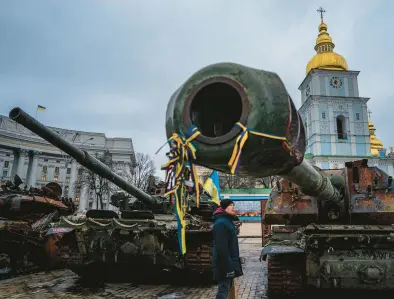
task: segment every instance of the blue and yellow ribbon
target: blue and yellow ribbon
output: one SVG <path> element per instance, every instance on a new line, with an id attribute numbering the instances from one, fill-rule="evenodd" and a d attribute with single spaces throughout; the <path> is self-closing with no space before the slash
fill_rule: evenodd
<path id="1" fill-rule="evenodd" d="M 238 122 L 234 125 L 239 127 L 243 130 L 242 131 L 238 137 L 237 137 L 231 157 L 228 163 L 228 164 L 231 168 L 231 174 L 235 174 L 238 170 L 238 169 L 240 162 L 240 158 L 242 151 L 243 148 L 248 138 L 249 133 L 259 136 L 267 138 L 279 140 L 283 141 L 283 144 L 289 149 L 291 148 L 290 144 L 286 137 L 282 137 L 264 133 L 259 132 L 248 128 L 241 123 L 239 122 Z"/>
<path id="2" fill-rule="evenodd" d="M 185 217 L 187 205 L 187 202 L 189 198 L 185 185 L 187 167 L 190 167 L 192 181 L 194 185 L 196 196 L 197 206 L 199 206 L 200 196 L 199 182 L 196 170 L 193 163 L 196 158 L 196 149 L 191 141 L 201 134 L 195 126 L 192 126 L 185 135 L 175 133 L 167 140 L 170 147 L 169 161 L 161 167 L 162 170 L 172 170 L 172 174 L 169 178 L 171 181 L 171 186 L 165 195 L 173 195 L 175 200 L 174 209 L 178 224 L 178 241 L 182 255 L 186 253 L 186 243 L 185 238 L 186 226 Z"/>

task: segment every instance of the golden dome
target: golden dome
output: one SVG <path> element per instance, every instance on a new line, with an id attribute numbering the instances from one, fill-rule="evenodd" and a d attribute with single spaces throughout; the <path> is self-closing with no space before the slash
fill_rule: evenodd
<path id="1" fill-rule="evenodd" d="M 335 45 L 332 41 L 332 39 L 327 31 L 327 25 L 323 21 L 322 17 L 321 22 L 318 28 L 319 34 L 316 40 L 316 44 L 314 48 L 318 54 L 311 58 L 307 65 L 306 70 L 306 75 L 313 69 L 339 70 L 347 70 L 348 66 L 346 61 L 343 56 L 333 52 Z"/>
<path id="2" fill-rule="evenodd" d="M 370 135 L 370 140 L 371 154 L 374 156 L 379 156 L 379 154 L 378 149 L 383 148 L 383 143 L 377 138 L 375 134 L 375 130 L 376 130 L 372 121 L 370 121 L 368 122 Z"/>

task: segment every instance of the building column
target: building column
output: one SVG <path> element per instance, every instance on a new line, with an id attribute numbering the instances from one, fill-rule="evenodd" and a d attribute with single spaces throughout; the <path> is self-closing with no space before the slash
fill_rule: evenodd
<path id="1" fill-rule="evenodd" d="M 71 159 L 71 171 L 69 187 L 68 193 L 68 197 L 71 197 L 74 201 L 75 197 L 75 186 L 77 175 L 77 162 L 74 160 L 76 159 Z M 67 169 L 66 170 L 67 172 Z"/>
<path id="2" fill-rule="evenodd" d="M 53 165 L 47 165 L 47 181 L 52 182 L 54 179 L 55 170 L 55 166 Z"/>
<path id="3" fill-rule="evenodd" d="M 21 179 L 23 179 L 25 172 L 26 174 L 27 169 L 25 166 L 25 161 L 27 156 L 28 158 L 28 151 L 23 149 L 22 148 L 19 152 L 19 156 L 16 173 Z"/>
<path id="4" fill-rule="evenodd" d="M 1 157 L 0 160 L 0 176 L 1 178 L 3 174 L 4 162 L 5 164 L 5 159 Z"/>
<path id="5" fill-rule="evenodd" d="M 41 153 L 37 151 L 33 151 L 32 154 L 32 162 L 31 169 L 29 175 L 29 176 L 27 179 L 27 186 L 30 187 L 30 186 L 35 187 L 37 178 L 36 180 L 37 171 L 39 156 Z"/>
<path id="6" fill-rule="evenodd" d="M 78 210 L 80 211 L 84 210 L 88 210 L 89 204 L 89 186 L 85 184 L 82 187 L 80 196 L 80 200 Z"/>

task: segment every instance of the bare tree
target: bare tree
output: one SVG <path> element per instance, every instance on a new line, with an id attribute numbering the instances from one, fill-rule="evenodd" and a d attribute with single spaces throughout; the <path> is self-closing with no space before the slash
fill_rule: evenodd
<path id="1" fill-rule="evenodd" d="M 256 185 L 257 180 L 254 178 L 228 174 L 223 173 L 219 173 L 219 180 L 220 188 L 223 189 L 241 189 L 254 188 Z"/>
<path id="2" fill-rule="evenodd" d="M 89 190 L 94 192 L 96 200 L 96 206 L 101 208 L 99 209 L 104 209 L 103 198 L 109 198 L 111 192 L 113 188 L 112 183 L 93 172 L 83 167 L 82 175 L 81 173 L 79 180 L 79 184 L 76 184 L 76 188 L 79 188 L 83 186 L 88 186 Z M 107 150 L 103 153 L 95 153 L 95 157 L 100 161 L 106 165 L 113 171 L 114 165 L 111 154 Z"/>
<path id="3" fill-rule="evenodd" d="M 115 166 L 117 173 L 128 181 L 135 186 L 147 192 L 150 177 L 154 177 L 156 183 L 160 179 L 154 176 L 156 171 L 154 162 L 152 158 L 148 154 L 140 153 L 136 153 L 136 164 L 134 169 L 130 169 L 130 165 L 126 164 L 120 165 Z"/>
<path id="4" fill-rule="evenodd" d="M 158 182 L 160 180 L 155 176 L 155 167 L 153 159 L 151 159 L 149 155 L 142 153 L 136 153 L 136 164 L 134 169 L 130 163 L 124 162 L 114 162 L 110 153 L 107 151 L 101 154 L 97 153 L 93 155 L 111 169 L 110 170 L 114 172 L 135 186 L 145 191 L 148 189 L 149 179 L 152 175 L 154 182 Z M 84 167 L 79 179 L 79 183 L 74 186 L 78 190 L 83 186 L 87 186 L 91 192 L 94 192 L 98 209 L 105 209 L 103 199 L 108 198 L 116 191 L 120 190 L 116 185 L 91 171 L 85 168 Z"/>
<path id="5" fill-rule="evenodd" d="M 266 176 L 268 177 L 264 177 L 260 179 L 260 181 L 264 186 L 266 188 L 273 188 L 275 183 L 275 181 L 281 178 L 278 176 Z"/>

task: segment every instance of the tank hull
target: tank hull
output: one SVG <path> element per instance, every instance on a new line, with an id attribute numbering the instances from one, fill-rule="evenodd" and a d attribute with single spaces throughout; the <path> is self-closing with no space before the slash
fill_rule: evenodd
<path id="1" fill-rule="evenodd" d="M 150 267 L 158 269 L 181 269 L 203 274 L 211 273 L 212 247 L 211 222 L 188 223 L 190 227 L 186 232 L 187 251 L 185 255 L 180 254 L 177 236 L 177 222 L 173 215 L 156 215 L 150 220 L 145 219 L 99 218 L 89 218 L 76 222 L 63 217 L 57 226 L 72 229 L 63 236 L 58 244 L 61 261 L 70 269 L 81 276 L 88 275 L 93 264 L 104 267 L 109 271 L 115 272 L 121 269 L 127 269 L 131 272 L 138 271 L 143 267 Z"/>
<path id="2" fill-rule="evenodd" d="M 284 225 L 273 229 L 270 243 L 262 249 L 261 259 L 267 261 L 268 271 L 268 295 L 272 297 L 287 295 L 298 295 L 306 291 L 316 289 L 337 289 L 393 290 L 394 276 L 394 243 L 392 239 L 394 228 L 390 225 L 383 226 L 379 225 L 312 225 L 297 228 Z M 281 274 L 286 269 L 286 280 Z"/>
<path id="3" fill-rule="evenodd" d="M 394 228 L 392 224 L 394 211 L 394 194 L 391 188 L 392 178 L 376 167 L 368 167 L 366 159 L 347 163 L 346 168 L 331 170 L 320 170 L 344 198 L 340 206 L 322 200 L 317 196 L 308 195 L 296 190 L 300 187 L 285 179 L 281 179 L 270 195 L 263 219 L 264 224 L 274 225 L 268 242 L 262 251 L 261 259 L 268 262 L 268 292 L 271 297 L 287 295 L 296 295 L 312 289 L 348 289 L 355 290 L 388 291 L 394 290 Z M 286 277 L 280 276 L 286 271 Z"/>

